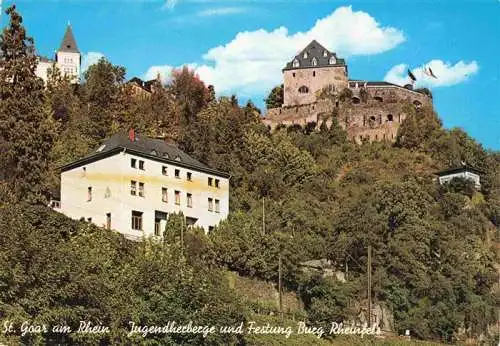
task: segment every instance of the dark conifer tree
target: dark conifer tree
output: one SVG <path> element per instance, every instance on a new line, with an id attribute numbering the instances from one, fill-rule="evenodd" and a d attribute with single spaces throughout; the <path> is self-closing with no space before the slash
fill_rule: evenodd
<path id="1" fill-rule="evenodd" d="M 44 105 L 44 85 L 42 80 L 35 75 L 37 61 L 33 39 L 28 36 L 22 22 L 22 18 L 16 10 L 15 6 L 11 6 L 5 12 L 10 17 L 10 21 L 0 36 L 0 145 L 2 153 L 0 163 L 0 175 L 10 188 L 17 199 L 32 202 L 45 202 L 45 196 L 47 189 L 45 182 L 48 168 L 48 157 L 53 139 L 53 122 L 49 111 Z"/>

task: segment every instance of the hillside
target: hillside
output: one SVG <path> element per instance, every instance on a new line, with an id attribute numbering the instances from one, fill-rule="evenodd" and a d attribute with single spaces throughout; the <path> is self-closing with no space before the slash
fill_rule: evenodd
<path id="1" fill-rule="evenodd" d="M 500 225 L 500 153 L 488 151 L 461 129 L 446 130 L 432 107 L 413 108 L 399 128 L 395 142 L 353 143 L 335 120 L 330 128 L 323 124 L 283 127 L 272 132 L 263 124 L 258 110 L 250 103 L 241 108 L 236 97 L 216 97 L 214 87 L 206 86 L 188 67 L 174 71 L 171 83 L 156 87 L 149 97 L 134 98 L 125 82 L 125 69 L 102 59 L 86 71 L 82 83 L 76 87 L 54 70 L 46 87 L 34 75 L 33 43 L 26 37 L 20 16 L 10 9 L 11 22 L 1 36 L 5 43 L 0 49 L 15 52 L 0 61 L 0 145 L 3 154 L 0 164 L 0 223 L 3 235 L 0 239 L 0 324 L 13 322 L 13 331 L 0 333 L 0 342 L 32 344 L 112 344 L 137 343 L 154 345 L 285 344 L 281 335 L 262 339 L 245 334 L 164 334 L 129 335 L 130 321 L 145 326 L 163 326 L 169 321 L 206 326 L 234 326 L 254 320 L 280 325 L 270 285 L 278 281 L 278 263 L 281 255 L 288 308 L 284 325 L 304 321 L 310 326 L 328 328 L 332 322 L 359 321 L 358 311 L 367 299 L 367 247 L 373 248 L 372 302 L 388 306 L 394 318 L 393 332 L 399 336 L 409 329 L 413 338 L 447 343 L 481 339 L 493 343 L 498 304 L 498 229 Z M 105 138 L 134 127 L 138 133 L 175 140 L 181 149 L 209 166 L 231 174 L 230 216 L 207 236 L 194 227 L 180 239 L 181 215 L 170 214 L 161 242 L 131 243 L 113 232 L 67 218 L 46 207 L 51 190 L 58 190 L 59 166 L 84 156 Z M 443 187 L 435 181 L 435 172 L 465 162 L 486 172 L 481 176 L 482 190 L 477 192 L 468 181 L 456 180 Z M 299 267 L 304 261 L 326 259 L 346 280 L 305 273 Z M 105 333 L 54 333 L 52 327 L 63 324 L 77 330 L 81 320 L 111 328 Z M 352 344 L 352 339 L 297 337 L 297 344 Z M 47 326 L 48 332 L 21 334 L 22 321 Z"/>

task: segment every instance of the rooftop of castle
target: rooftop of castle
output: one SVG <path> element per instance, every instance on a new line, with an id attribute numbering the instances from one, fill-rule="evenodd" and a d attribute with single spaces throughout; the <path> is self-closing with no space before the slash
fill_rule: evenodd
<path id="1" fill-rule="evenodd" d="M 80 52 L 77 46 L 75 38 L 72 31 L 71 25 L 68 24 L 67 28 L 60 46 L 59 51 L 61 52 L 80 53 Z"/>
<path id="2" fill-rule="evenodd" d="M 296 55 L 292 61 L 288 62 L 283 70 L 299 69 L 304 68 L 316 68 L 320 67 L 341 66 L 345 66 L 345 60 L 337 57 L 336 53 L 331 52 L 320 44 L 315 40 L 312 40 L 298 55 Z"/>

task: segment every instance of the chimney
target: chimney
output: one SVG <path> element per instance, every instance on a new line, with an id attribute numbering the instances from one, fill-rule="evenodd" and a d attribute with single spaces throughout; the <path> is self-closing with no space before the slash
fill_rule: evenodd
<path id="1" fill-rule="evenodd" d="M 129 131 L 128 136 L 130 141 L 133 142 L 135 141 L 135 131 L 132 127 Z"/>

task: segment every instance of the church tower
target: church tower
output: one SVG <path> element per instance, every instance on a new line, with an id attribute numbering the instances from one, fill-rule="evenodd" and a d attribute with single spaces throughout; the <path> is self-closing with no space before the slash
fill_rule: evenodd
<path id="1" fill-rule="evenodd" d="M 56 59 L 57 65 L 63 75 L 70 76 L 73 83 L 78 83 L 80 75 L 81 55 L 76 43 L 72 30 L 71 26 L 69 23 L 60 46 L 56 54 Z"/>

